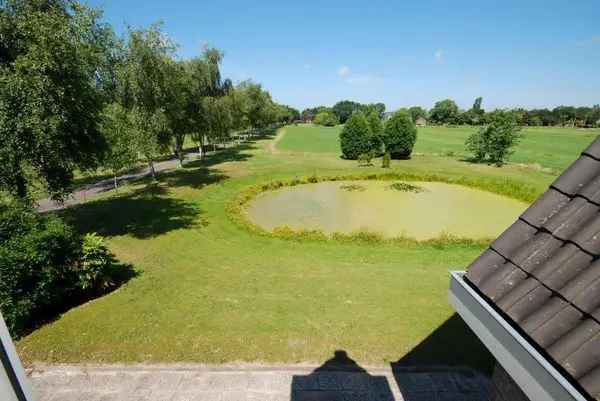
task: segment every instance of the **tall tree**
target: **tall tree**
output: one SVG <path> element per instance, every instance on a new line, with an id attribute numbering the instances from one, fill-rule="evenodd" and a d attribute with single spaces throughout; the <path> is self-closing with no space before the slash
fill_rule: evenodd
<path id="1" fill-rule="evenodd" d="M 90 169 L 97 166 L 106 148 L 106 143 L 99 130 L 98 123 L 105 97 L 105 73 L 108 69 L 109 53 L 114 37 L 110 28 L 99 23 L 100 13 L 73 1 L 29 1 L 7 0 L 0 3 L 0 100 L 0 188 L 21 198 L 28 198 L 31 186 L 39 181 L 55 200 L 65 196 L 72 182 L 74 169 Z"/>
<path id="2" fill-rule="evenodd" d="M 436 102 L 434 106 L 430 112 L 430 117 L 433 122 L 440 124 L 453 124 L 457 122 L 459 115 L 459 108 L 453 100 L 449 99 L 446 99 L 441 101 Z"/>
<path id="3" fill-rule="evenodd" d="M 111 103 L 105 109 L 102 117 L 101 128 L 104 135 L 108 143 L 108 150 L 103 163 L 113 173 L 115 190 L 118 187 L 117 174 L 124 170 L 133 167 L 137 161 L 137 149 L 135 127 L 130 113 L 122 106 L 118 103 Z"/>

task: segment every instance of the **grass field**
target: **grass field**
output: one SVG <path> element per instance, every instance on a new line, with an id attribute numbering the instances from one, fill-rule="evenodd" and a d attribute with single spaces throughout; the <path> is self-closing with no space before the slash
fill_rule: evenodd
<path id="1" fill-rule="evenodd" d="M 358 168 L 356 162 L 341 160 L 336 154 L 307 152 L 315 146 L 311 139 L 330 134 L 324 130 L 289 126 L 281 148 L 296 147 L 306 153 L 268 151 L 269 138 L 223 151 L 201 162 L 191 162 L 184 168 L 161 176 L 159 185 L 136 184 L 125 187 L 117 194 L 107 193 L 103 198 L 68 210 L 65 214 L 82 232 L 95 231 L 108 237 L 110 248 L 122 262 L 131 263 L 139 274 L 115 292 L 75 308 L 17 342 L 20 354 L 28 362 L 162 362 L 183 361 L 213 363 L 240 361 L 295 362 L 321 362 L 336 349 L 344 349 L 359 363 L 387 363 L 468 365 L 486 370 L 492 360 L 447 303 L 448 271 L 465 268 L 484 248 L 480 245 L 413 245 L 284 239 L 255 233 L 230 218 L 229 206 L 244 188 L 271 181 L 318 175 L 382 173 L 378 166 Z M 451 157 L 420 155 L 408 161 L 393 161 L 391 172 L 435 175 L 452 180 L 469 179 L 497 188 L 523 187 L 539 195 L 554 178 L 553 174 L 512 164 L 501 168 L 465 163 Z"/>
<path id="2" fill-rule="evenodd" d="M 536 128 L 528 127 L 523 130 L 524 137 L 509 160 L 514 163 L 536 165 L 557 171 L 562 170 L 574 161 L 582 150 L 600 133 L 600 129 L 550 128 Z M 468 157 L 464 144 L 467 137 L 478 128 L 468 126 L 460 127 L 427 126 L 419 128 L 414 152 L 419 153 L 443 155 L 449 155 L 460 158 Z M 313 127 L 309 125 L 299 125 L 288 128 L 284 137 L 278 146 L 281 150 L 303 152 L 334 153 L 339 155 L 339 133 L 341 126 L 332 128 L 320 127 Z"/>

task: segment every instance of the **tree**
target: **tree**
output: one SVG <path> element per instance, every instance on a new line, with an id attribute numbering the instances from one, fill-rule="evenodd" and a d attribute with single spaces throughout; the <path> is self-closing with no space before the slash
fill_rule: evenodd
<path id="1" fill-rule="evenodd" d="M 350 159 L 355 160 L 361 155 L 372 151 L 372 144 L 369 126 L 363 113 L 358 112 L 353 114 L 347 121 L 340 134 L 340 140 L 342 155 L 345 159 Z"/>
<path id="2" fill-rule="evenodd" d="M 459 108 L 453 100 L 449 99 L 445 99 L 436 103 L 430 112 L 430 119 L 434 122 L 440 124 L 452 124 L 456 123 L 459 113 Z"/>
<path id="3" fill-rule="evenodd" d="M 29 1 L 7 0 L 0 3 L 0 119 L 0 188 L 20 198 L 27 198 L 33 183 L 41 183 L 53 199 L 63 199 L 71 185 L 75 169 L 93 169 L 100 163 L 107 146 L 99 130 L 98 123 L 106 94 L 105 79 L 109 61 L 108 53 L 113 44 L 114 35 L 108 27 L 99 23 L 99 13 L 74 1 Z"/>
<path id="4" fill-rule="evenodd" d="M 339 120 L 341 124 L 344 124 L 350 117 L 353 113 L 361 110 L 363 106 L 359 103 L 347 100 L 337 102 L 333 107 L 332 110 Z"/>
<path id="5" fill-rule="evenodd" d="M 114 186 L 116 190 L 118 185 L 117 178 L 117 174 L 123 170 L 133 167 L 137 161 L 137 152 L 135 127 L 130 113 L 118 103 L 112 103 L 105 108 L 102 118 L 101 129 L 108 143 L 108 150 L 104 160 L 104 165 L 113 172 L 114 180 Z"/>
<path id="6" fill-rule="evenodd" d="M 408 109 L 408 113 L 409 113 L 413 121 L 414 122 L 415 122 L 420 118 L 426 118 L 427 116 L 427 111 L 421 107 L 417 106 L 413 106 Z"/>
<path id="7" fill-rule="evenodd" d="M 417 137 L 417 129 L 408 112 L 402 111 L 396 111 L 385 123 L 383 133 L 383 140 L 385 147 L 385 151 L 390 153 L 391 157 L 397 159 L 405 159 L 410 157 Z"/>
<path id="8" fill-rule="evenodd" d="M 319 125 L 327 126 L 331 127 L 339 124 L 339 121 L 337 117 L 333 112 L 329 111 L 320 111 L 314 118 L 313 123 Z"/>
<path id="9" fill-rule="evenodd" d="M 175 47 L 165 36 L 161 31 L 160 25 L 154 25 L 147 29 L 130 30 L 126 54 L 121 73 L 121 102 L 131 111 L 138 136 L 137 140 L 138 148 L 148 164 L 153 178 L 157 177 L 154 166 L 154 160 L 167 149 L 171 136 L 169 129 L 169 116 L 165 111 L 165 104 L 172 99 L 170 95 L 168 75 L 172 71 L 170 65 Z"/>
<path id="10" fill-rule="evenodd" d="M 512 152 L 512 148 L 517 144 L 521 136 L 519 127 L 513 113 L 502 111 L 496 111 L 490 114 L 490 123 L 468 137 L 466 141 L 466 146 L 467 150 L 473 153 L 475 161 L 482 162 L 486 161 L 499 166 L 503 164 Z"/>
<path id="11" fill-rule="evenodd" d="M 383 147 L 383 138 L 382 140 L 383 127 L 380 116 L 379 112 L 376 110 L 372 110 L 366 117 L 369 128 L 370 133 L 371 149 L 374 155 L 378 156 L 382 153 Z"/>

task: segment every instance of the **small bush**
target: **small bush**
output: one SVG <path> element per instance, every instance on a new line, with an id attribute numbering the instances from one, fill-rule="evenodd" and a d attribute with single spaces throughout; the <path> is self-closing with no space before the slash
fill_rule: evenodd
<path id="1" fill-rule="evenodd" d="M 397 190 L 398 191 L 405 192 L 420 193 L 425 191 L 426 190 L 422 187 L 403 182 L 395 182 L 388 186 L 389 189 Z"/>
<path id="2" fill-rule="evenodd" d="M 490 117 L 490 123 L 468 137 L 465 143 L 467 150 L 472 153 L 475 161 L 480 162 L 488 162 L 500 166 L 505 163 L 508 158 L 512 153 L 512 149 L 518 142 L 521 137 L 520 128 L 517 123 L 515 116 L 511 113 L 501 111 L 493 113 Z"/>
<path id="3" fill-rule="evenodd" d="M 106 291 L 115 285 L 115 267 L 117 264 L 112 254 L 104 243 L 104 238 L 95 233 L 90 233 L 83 236 L 82 252 L 80 262 L 76 271 L 78 275 L 80 288 L 84 290 L 96 293 L 101 293 Z"/>
<path id="4" fill-rule="evenodd" d="M 372 150 L 372 143 L 369 126 L 365 117 L 362 113 L 354 113 L 348 120 L 345 125 L 340 134 L 340 143 L 343 157 L 347 159 L 356 160 L 360 155 L 368 153 Z"/>
<path id="5" fill-rule="evenodd" d="M 406 111 L 399 111 L 395 113 L 385 122 L 383 134 L 383 141 L 385 145 L 385 150 L 390 153 L 391 158 L 398 159 L 405 159 L 410 157 L 417 137 L 417 130 L 415 125 L 412 120 L 411 116 Z"/>
<path id="6" fill-rule="evenodd" d="M 319 113 L 314 117 L 313 123 L 318 125 L 327 126 L 331 127 L 339 124 L 339 120 L 337 116 L 332 112 L 328 111 L 323 111 Z"/>

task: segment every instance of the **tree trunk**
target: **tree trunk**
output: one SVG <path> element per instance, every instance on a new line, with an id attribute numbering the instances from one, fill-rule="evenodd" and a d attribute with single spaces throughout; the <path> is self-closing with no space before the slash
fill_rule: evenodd
<path id="1" fill-rule="evenodd" d="M 16 181 L 16 189 L 18 197 L 23 200 L 27 198 L 28 194 L 27 186 L 26 181 L 21 173 L 17 173 L 17 175 L 15 179 Z"/>
<path id="2" fill-rule="evenodd" d="M 198 151 L 200 159 L 204 158 L 203 157 L 202 147 L 200 143 L 197 144 L 198 148 Z"/>
<path id="3" fill-rule="evenodd" d="M 117 190 L 118 190 L 118 182 L 116 172 L 114 175 L 114 189 Z"/>
<path id="4" fill-rule="evenodd" d="M 156 173 L 154 165 L 154 163 L 151 159 L 151 161 L 149 161 L 149 165 L 151 176 L 155 181 L 156 179 Z"/>

